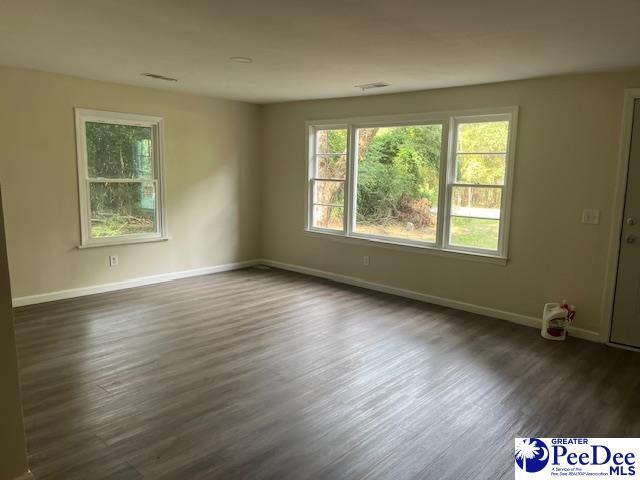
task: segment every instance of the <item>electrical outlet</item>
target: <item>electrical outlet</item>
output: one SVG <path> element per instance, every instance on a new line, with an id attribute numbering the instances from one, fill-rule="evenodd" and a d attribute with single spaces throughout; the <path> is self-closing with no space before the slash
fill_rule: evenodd
<path id="1" fill-rule="evenodd" d="M 369 266 L 370 262 L 370 259 L 368 255 L 364 255 L 366 256 L 363 256 L 363 266 Z"/>
<path id="2" fill-rule="evenodd" d="M 582 212 L 582 223 L 587 224 L 592 224 L 596 225 L 599 224 L 599 217 L 600 211 L 597 209 L 589 209 L 585 208 Z"/>
<path id="3" fill-rule="evenodd" d="M 109 258 L 109 266 L 111 267 L 118 266 L 119 262 L 119 260 L 118 255 L 110 255 Z"/>

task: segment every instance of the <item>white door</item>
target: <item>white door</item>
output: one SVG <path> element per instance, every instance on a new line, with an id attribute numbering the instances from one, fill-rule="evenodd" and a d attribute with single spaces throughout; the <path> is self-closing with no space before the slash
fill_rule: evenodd
<path id="1" fill-rule="evenodd" d="M 615 295 L 611 338 L 612 342 L 640 348 L 640 99 L 635 100 L 628 174 L 620 250 Z"/>

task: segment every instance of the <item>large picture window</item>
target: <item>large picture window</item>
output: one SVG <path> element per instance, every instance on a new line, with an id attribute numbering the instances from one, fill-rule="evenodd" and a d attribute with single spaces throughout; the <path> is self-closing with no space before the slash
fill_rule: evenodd
<path id="1" fill-rule="evenodd" d="M 441 124 L 357 128 L 357 172 L 354 232 L 384 238 L 394 238 L 436 244 L 437 214 L 443 129 Z"/>
<path id="2" fill-rule="evenodd" d="M 509 108 L 497 111 L 376 118 L 347 119 L 338 121 L 309 123 L 309 161 L 307 231 L 389 243 L 506 258 L 509 206 L 517 109 Z"/>
<path id="3" fill-rule="evenodd" d="M 78 163 L 81 221 L 82 246 L 148 241 L 165 238 L 165 223 L 163 215 L 162 165 L 161 118 L 154 117 L 76 109 L 76 122 L 78 149 Z"/>

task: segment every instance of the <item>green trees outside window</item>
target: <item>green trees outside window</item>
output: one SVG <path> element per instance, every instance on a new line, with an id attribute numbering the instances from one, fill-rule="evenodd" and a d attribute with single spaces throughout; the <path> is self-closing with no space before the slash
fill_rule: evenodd
<path id="1" fill-rule="evenodd" d="M 511 118 L 511 113 L 483 116 L 447 117 L 428 123 L 370 126 L 346 125 L 342 127 L 313 127 L 313 170 L 310 174 L 311 199 L 310 226 L 352 236 L 376 237 L 432 244 L 442 248 L 457 248 L 497 252 L 501 247 L 500 241 L 503 219 Z M 352 185 L 349 176 L 349 164 L 354 168 Z M 351 207 L 352 219 L 345 218 L 347 207 Z M 349 135 L 353 135 L 354 145 L 349 145 Z M 444 235 L 437 230 L 442 227 Z M 447 191 L 440 191 L 444 185 Z"/>
<path id="2" fill-rule="evenodd" d="M 442 125 L 437 125 L 410 126 L 375 128 L 363 128 L 358 130 L 358 161 L 356 215 L 356 232 L 375 235 L 405 238 L 430 242 L 435 242 L 440 175 L 440 159 L 442 143 Z"/>
<path id="3" fill-rule="evenodd" d="M 110 237 L 143 233 L 151 233 L 156 231 L 156 187 L 153 174 L 152 129 L 148 127 L 97 122 L 86 122 L 87 169 L 90 181 L 89 185 L 91 234 L 92 238 Z"/>

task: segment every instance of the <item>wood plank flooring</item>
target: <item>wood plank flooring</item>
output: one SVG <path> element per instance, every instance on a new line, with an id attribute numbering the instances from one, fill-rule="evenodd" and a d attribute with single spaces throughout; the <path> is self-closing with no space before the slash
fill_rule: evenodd
<path id="1" fill-rule="evenodd" d="M 513 479 L 513 444 L 515 436 L 640 436 L 640 354 L 573 339 L 561 344 L 542 340 L 536 330 L 498 320 L 276 270 L 248 269 L 16 309 L 16 329 L 30 464 L 37 479 L 450 479 Z"/>

